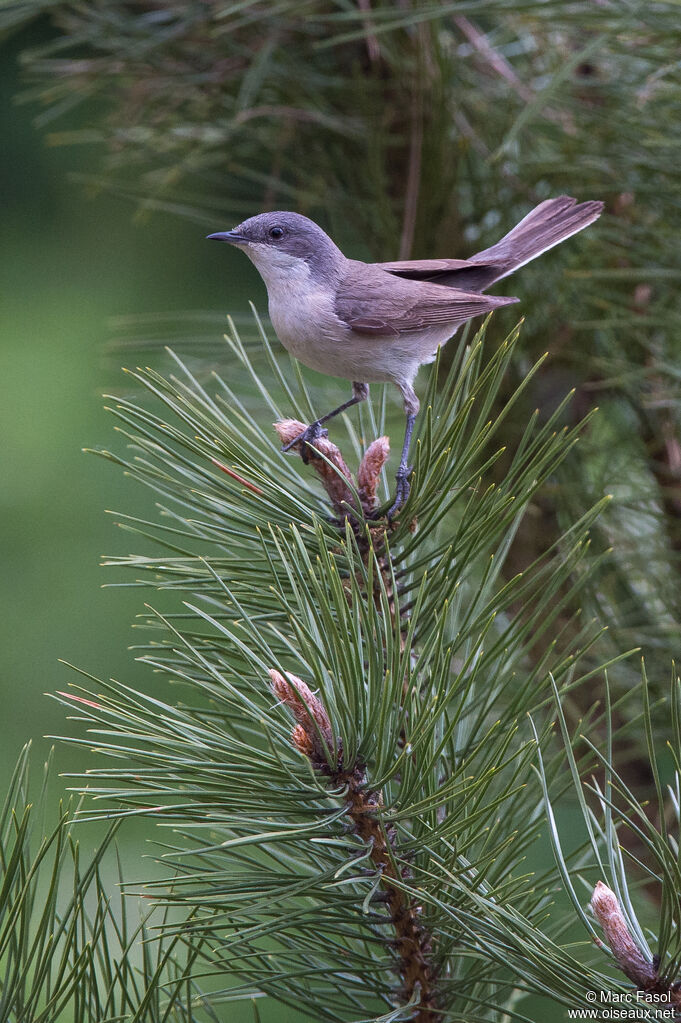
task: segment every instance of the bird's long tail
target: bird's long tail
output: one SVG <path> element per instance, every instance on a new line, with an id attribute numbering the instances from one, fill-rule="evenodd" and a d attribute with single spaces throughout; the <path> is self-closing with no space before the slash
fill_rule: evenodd
<path id="1" fill-rule="evenodd" d="M 560 196 L 542 202 L 529 213 L 507 234 L 493 246 L 478 253 L 472 258 L 472 262 L 484 261 L 498 263 L 502 272 L 494 280 L 501 279 L 567 238 L 583 229 L 599 218 L 604 204 L 599 201 L 588 201 L 578 204 L 575 199 L 568 196 Z"/>

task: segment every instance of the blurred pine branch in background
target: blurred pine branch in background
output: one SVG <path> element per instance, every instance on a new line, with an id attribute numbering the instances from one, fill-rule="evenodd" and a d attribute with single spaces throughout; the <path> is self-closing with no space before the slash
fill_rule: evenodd
<path id="1" fill-rule="evenodd" d="M 59 803 L 56 814 L 50 811 L 49 782 L 55 768 L 52 755 L 44 765 L 42 788 L 30 784 L 30 742 L 21 752 L 0 809 L 0 864 L 3 870 L 0 891 L 0 1018 L 10 1023 L 102 1023 L 106 1020 L 143 1020 L 147 1023 L 193 1023 L 192 1000 L 200 993 L 188 975 L 200 946 L 191 951 L 174 935 L 159 937 L 156 927 L 170 924 L 170 912 L 125 897 L 117 887 L 122 883 L 121 864 L 115 844 L 119 821 L 110 825 L 92 850 L 87 830 L 74 827 L 79 805 L 75 799 Z"/>

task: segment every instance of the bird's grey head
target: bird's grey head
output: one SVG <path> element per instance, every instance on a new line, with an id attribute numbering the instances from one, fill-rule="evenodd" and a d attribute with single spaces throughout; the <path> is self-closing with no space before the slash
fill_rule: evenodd
<path id="1" fill-rule="evenodd" d="M 334 276 L 335 270 L 344 259 L 342 253 L 328 235 L 315 223 L 307 217 L 293 212 L 279 211 L 260 214 L 246 220 L 232 230 L 209 235 L 209 239 L 227 242 L 242 249 L 255 264 L 268 285 L 272 277 L 303 270 L 316 280 L 323 280 Z"/>

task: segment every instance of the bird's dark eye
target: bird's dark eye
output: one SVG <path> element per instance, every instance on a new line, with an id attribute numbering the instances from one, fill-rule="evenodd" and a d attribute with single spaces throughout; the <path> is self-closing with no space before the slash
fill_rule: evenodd
<path id="1" fill-rule="evenodd" d="M 269 234 L 272 239 L 278 240 L 282 238 L 284 234 L 284 229 L 279 226 L 275 226 L 270 229 Z"/>

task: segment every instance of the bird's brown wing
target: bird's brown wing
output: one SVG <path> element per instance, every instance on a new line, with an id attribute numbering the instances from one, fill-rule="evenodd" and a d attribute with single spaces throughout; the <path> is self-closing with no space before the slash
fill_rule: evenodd
<path id="1" fill-rule="evenodd" d="M 482 291 L 501 277 L 505 276 L 510 264 L 501 260 L 483 260 L 437 259 L 435 260 L 415 260 L 373 264 L 379 268 L 398 277 L 435 283 L 472 292 Z"/>
<path id="2" fill-rule="evenodd" d="M 440 326 L 451 326 L 452 331 L 470 319 L 499 307 L 518 302 L 517 298 L 484 295 L 474 292 L 467 292 L 427 282 L 402 279 L 385 272 L 375 265 L 349 262 L 349 266 L 337 289 L 335 308 L 336 315 L 349 327 L 358 333 L 379 336 L 393 336 Z"/>

